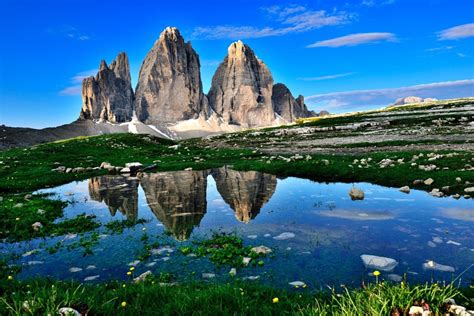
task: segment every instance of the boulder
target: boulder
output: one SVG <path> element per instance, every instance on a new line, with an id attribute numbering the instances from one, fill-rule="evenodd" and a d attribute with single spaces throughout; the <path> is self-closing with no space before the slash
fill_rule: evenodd
<path id="1" fill-rule="evenodd" d="M 262 246 L 254 247 L 251 250 L 251 251 L 257 254 L 262 254 L 266 255 L 272 253 L 272 249 L 269 248 L 265 246 L 261 245 Z M 244 259 L 244 263 L 245 265 L 245 261 Z"/>
<path id="2" fill-rule="evenodd" d="M 362 260 L 365 267 L 369 269 L 373 269 L 385 271 L 389 272 L 393 270 L 398 264 L 396 260 L 391 258 L 365 254 L 360 256 Z"/>
<path id="3" fill-rule="evenodd" d="M 455 268 L 451 266 L 439 264 L 431 260 L 430 260 L 422 264 L 423 269 L 427 270 L 431 270 L 443 272 L 455 272 Z"/>
<path id="4" fill-rule="evenodd" d="M 147 270 L 147 271 L 141 274 L 137 277 L 133 279 L 134 283 L 138 283 L 143 282 L 149 277 L 154 275 L 153 274 L 150 270 Z"/>
<path id="5" fill-rule="evenodd" d="M 409 186 L 404 186 L 399 189 L 400 192 L 407 193 L 407 194 L 410 193 L 410 189 Z"/>

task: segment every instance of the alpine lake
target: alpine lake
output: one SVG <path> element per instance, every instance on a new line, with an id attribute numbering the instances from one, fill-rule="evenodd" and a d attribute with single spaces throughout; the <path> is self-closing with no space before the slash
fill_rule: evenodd
<path id="1" fill-rule="evenodd" d="M 133 265 L 135 277 L 148 270 L 157 275 L 172 275 L 174 281 L 196 280 L 223 281 L 233 277 L 284 287 L 295 280 L 319 289 L 342 284 L 354 286 L 374 280 L 373 271 L 380 270 L 383 279 L 399 282 L 403 280 L 415 283 L 442 281 L 466 285 L 474 278 L 474 269 L 469 268 L 474 262 L 474 204 L 472 199 L 436 198 L 423 191 L 413 190 L 408 194 L 392 188 L 366 183 L 320 183 L 298 178 L 278 178 L 273 175 L 252 171 L 235 171 L 230 166 L 210 170 L 149 173 L 136 177 L 117 175 L 100 176 L 34 192 L 49 194 L 49 198 L 68 201 L 62 220 L 80 215 L 93 216 L 103 225 L 98 230 L 80 235 L 72 234 L 0 244 L 1 252 L 22 253 L 14 263 L 22 266 L 19 278 L 46 277 L 92 282 L 131 278 L 127 273 Z M 208 257 L 196 255 L 192 250 L 198 241 L 209 238 L 214 234 L 228 234 L 242 238 L 244 245 L 253 247 L 262 245 L 271 249 L 271 253 L 263 258 L 237 268 L 235 276 L 229 274 L 231 266 L 214 264 Z M 364 200 L 352 200 L 348 193 L 354 185 L 365 193 Z M 123 228 L 113 230 L 111 224 L 125 222 L 132 224 Z M 381 259 L 387 266 L 377 266 Z M 143 257 L 145 248 L 148 255 Z"/>

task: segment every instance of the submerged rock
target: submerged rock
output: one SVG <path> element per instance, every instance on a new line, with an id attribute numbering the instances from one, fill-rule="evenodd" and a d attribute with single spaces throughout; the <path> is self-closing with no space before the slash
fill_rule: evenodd
<path id="1" fill-rule="evenodd" d="M 273 239 L 278 240 L 285 240 L 290 239 L 295 237 L 295 234 L 291 232 L 284 232 L 282 233 L 277 236 L 273 237 Z"/>
<path id="2" fill-rule="evenodd" d="M 92 275 L 94 276 L 89 276 L 85 278 L 84 277 L 84 281 L 92 281 L 97 279 L 101 276 L 99 275 Z"/>
<path id="3" fill-rule="evenodd" d="M 147 279 L 147 277 L 151 276 L 154 274 L 149 270 L 147 270 L 147 271 L 141 274 L 137 277 L 133 279 L 134 283 L 138 283 L 143 282 Z"/>
<path id="4" fill-rule="evenodd" d="M 264 255 L 268 254 L 272 252 L 272 249 L 269 248 L 265 246 L 261 245 L 262 246 L 254 247 L 251 250 L 251 251 L 257 254 L 264 254 Z"/>
<path id="5" fill-rule="evenodd" d="M 202 278 L 207 279 L 215 278 L 216 275 L 213 273 L 202 273 Z"/>
<path id="6" fill-rule="evenodd" d="M 390 280 L 394 282 L 401 282 L 403 280 L 402 276 L 401 276 L 397 274 L 389 274 L 385 277 Z"/>
<path id="7" fill-rule="evenodd" d="M 455 268 L 451 266 L 439 264 L 431 260 L 430 260 L 422 264 L 423 269 L 427 270 L 431 270 L 443 272 L 455 272 Z"/>
<path id="8" fill-rule="evenodd" d="M 360 256 L 362 260 L 364 265 L 366 268 L 380 270 L 389 272 L 393 270 L 398 264 L 396 260 L 391 258 L 365 254 Z"/>
<path id="9" fill-rule="evenodd" d="M 288 284 L 294 287 L 302 287 L 307 285 L 304 282 L 300 281 L 295 281 L 291 282 Z"/>
<path id="10" fill-rule="evenodd" d="M 81 272 L 83 269 L 79 267 L 71 267 L 69 270 L 69 272 L 74 273 Z"/>

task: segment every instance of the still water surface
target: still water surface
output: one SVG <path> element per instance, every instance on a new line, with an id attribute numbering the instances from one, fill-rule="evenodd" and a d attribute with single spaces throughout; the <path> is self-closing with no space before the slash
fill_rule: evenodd
<path id="1" fill-rule="evenodd" d="M 3 251 L 13 248 L 21 253 L 41 248 L 38 253 L 23 257 L 18 261 L 25 266 L 20 276 L 50 276 L 58 278 L 83 280 L 88 277 L 97 281 L 112 279 L 125 279 L 129 266 L 143 250 L 142 236 L 146 233 L 151 239 L 169 247 L 158 248 L 151 257 L 135 266 L 137 274 L 149 270 L 155 273 L 170 272 L 178 279 L 201 278 L 202 273 L 215 272 L 217 280 L 228 278 L 229 267 L 218 269 L 204 258 L 193 258 L 182 255 L 178 249 L 217 230 L 235 233 L 242 237 L 247 245 L 264 245 L 273 249 L 275 256 L 265 259 L 265 267 L 248 267 L 238 271 L 238 277 L 258 276 L 262 282 L 282 286 L 297 279 L 317 288 L 345 284 L 357 286 L 363 280 L 374 280 L 360 258 L 364 254 L 388 257 L 399 261 L 393 271 L 381 273 L 384 278 L 406 277 L 409 282 L 440 281 L 451 281 L 474 263 L 474 204 L 472 200 L 432 197 L 425 192 L 416 191 L 406 194 L 395 189 L 364 183 L 355 183 L 365 194 L 364 201 L 352 201 L 348 194 L 353 184 L 337 183 L 319 183 L 304 179 L 292 178 L 280 179 L 272 175 L 256 172 L 243 172 L 225 167 L 206 171 L 182 171 L 145 174 L 140 179 L 120 176 L 101 176 L 40 191 L 54 193 L 53 197 L 72 202 L 65 208 L 65 217 L 73 217 L 83 213 L 92 214 L 104 224 L 112 220 L 128 220 L 147 219 L 147 223 L 138 225 L 119 234 L 107 234 L 104 228 L 98 229 L 101 235 L 92 255 L 84 256 L 83 250 L 62 248 L 57 253 L 49 254 L 44 247 L 60 242 L 66 245 L 81 237 L 69 239 L 62 236 L 14 244 L 2 244 Z M 455 268 L 455 273 L 427 270 L 422 267 L 429 260 Z M 474 277 L 474 267 L 457 279 L 467 285 Z"/>

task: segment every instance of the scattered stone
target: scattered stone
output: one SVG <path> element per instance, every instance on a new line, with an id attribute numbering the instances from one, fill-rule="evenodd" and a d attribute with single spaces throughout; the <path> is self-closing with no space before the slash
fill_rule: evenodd
<path id="1" fill-rule="evenodd" d="M 68 307 L 61 307 L 63 308 L 59 308 L 58 313 L 62 316 L 80 316 L 83 315 L 76 310 L 72 308 Z"/>
<path id="2" fill-rule="evenodd" d="M 430 185 L 434 183 L 434 180 L 431 178 L 429 178 L 423 181 L 425 182 L 422 182 L 426 185 Z"/>
<path id="3" fill-rule="evenodd" d="M 28 263 L 26 264 L 31 265 L 39 265 L 44 263 L 44 261 L 28 261 Z"/>
<path id="4" fill-rule="evenodd" d="M 375 269 L 389 272 L 393 270 L 398 264 L 396 260 L 391 258 L 365 254 L 360 256 L 362 260 L 365 267 L 369 269 Z"/>
<path id="5" fill-rule="evenodd" d="M 400 188 L 399 191 L 404 193 L 408 193 L 406 194 L 410 193 L 410 187 L 408 186 L 404 186 Z"/>
<path id="6" fill-rule="evenodd" d="M 150 251 L 152 255 L 162 255 L 164 253 L 171 253 L 175 251 L 170 247 L 168 246 L 163 246 L 165 247 L 160 247 L 155 249 L 151 249 Z"/>
<path id="7" fill-rule="evenodd" d="M 352 200 L 363 200 L 364 198 L 364 192 L 362 190 L 355 187 L 352 187 L 352 188 L 349 193 L 349 197 L 350 196 Z"/>
<path id="8" fill-rule="evenodd" d="M 458 246 L 461 246 L 461 243 L 450 240 L 446 242 L 446 244 L 450 244 Z"/>
<path id="9" fill-rule="evenodd" d="M 390 280 L 394 282 L 401 282 L 403 280 L 402 276 L 401 276 L 397 274 L 389 274 L 385 277 Z"/>
<path id="10" fill-rule="evenodd" d="M 424 180 L 418 179 L 413 181 L 413 185 L 415 186 L 419 185 L 424 184 Z"/>
<path id="11" fill-rule="evenodd" d="M 410 315 L 423 315 L 424 312 L 423 307 L 419 306 L 411 306 L 408 313 Z"/>
<path id="12" fill-rule="evenodd" d="M 290 285 L 297 288 L 300 287 L 306 286 L 306 284 L 304 282 L 300 281 L 292 281 L 294 282 L 290 282 L 289 285 Z"/>
<path id="13" fill-rule="evenodd" d="M 273 239 L 278 240 L 286 240 L 292 238 L 296 237 L 295 236 L 295 234 L 291 232 L 286 232 L 282 233 L 277 236 L 273 237 Z"/>
<path id="14" fill-rule="evenodd" d="M 241 278 L 244 280 L 249 280 L 253 281 L 258 279 L 261 277 L 259 276 L 249 276 Z"/>
<path id="15" fill-rule="evenodd" d="M 92 275 L 94 276 L 89 276 L 85 278 L 84 277 L 84 281 L 92 281 L 97 279 L 101 276 L 99 275 Z"/>
<path id="16" fill-rule="evenodd" d="M 429 247 L 435 248 L 436 246 L 436 244 L 432 241 L 428 241 L 428 243 L 427 243 Z"/>
<path id="17" fill-rule="evenodd" d="M 131 172 L 130 168 L 124 167 L 126 168 L 122 168 L 120 171 L 121 174 L 127 174 L 131 173 Z"/>
<path id="18" fill-rule="evenodd" d="M 230 272 L 229 270 L 229 275 L 233 277 L 234 276 L 238 273 L 237 272 L 236 268 L 231 268 Z"/>
<path id="19" fill-rule="evenodd" d="M 261 245 L 262 246 L 254 247 L 251 250 L 251 251 L 257 254 L 262 254 L 266 255 L 272 252 L 272 249 L 269 248 L 265 246 Z M 244 259 L 244 265 L 245 263 L 245 257 Z"/>
<path id="20" fill-rule="evenodd" d="M 215 278 L 216 275 L 213 273 L 202 273 L 202 278 L 207 279 Z"/>
<path id="21" fill-rule="evenodd" d="M 248 235 L 247 238 L 251 239 L 255 239 L 259 236 L 255 235 Z"/>
<path id="22" fill-rule="evenodd" d="M 22 254 L 22 257 L 27 257 L 34 254 L 38 253 L 41 250 L 37 249 L 33 249 L 33 250 L 25 252 L 26 253 Z"/>
<path id="23" fill-rule="evenodd" d="M 451 196 L 455 199 L 460 199 L 461 196 L 459 194 L 455 194 Z"/>
<path id="24" fill-rule="evenodd" d="M 137 277 L 133 279 L 134 283 L 138 283 L 143 282 L 145 281 L 147 277 L 151 276 L 154 274 L 149 270 L 147 270 L 147 271 L 141 274 Z"/>
<path id="25" fill-rule="evenodd" d="M 451 266 L 446 265 L 442 265 L 435 262 L 431 260 L 430 260 L 422 264 L 423 269 L 427 270 L 431 270 L 445 272 L 455 272 L 455 268 Z"/>
<path id="26" fill-rule="evenodd" d="M 38 231 L 43 227 L 42 223 L 38 222 L 36 222 L 31 225 L 33 229 L 33 230 L 37 232 Z"/>
<path id="27" fill-rule="evenodd" d="M 442 243 L 443 241 L 441 237 L 436 237 L 438 236 L 432 238 L 433 242 L 438 243 Z"/>
<path id="28" fill-rule="evenodd" d="M 94 265 L 88 265 L 86 268 L 86 270 L 89 270 L 96 269 L 96 266 Z"/>
<path id="29" fill-rule="evenodd" d="M 435 188 L 429 193 L 431 196 L 438 197 L 443 197 L 444 195 L 444 193 L 439 190 L 440 189 Z"/>
<path id="30" fill-rule="evenodd" d="M 74 273 L 81 272 L 83 269 L 79 267 L 71 267 L 69 270 L 69 272 Z"/>
<path id="31" fill-rule="evenodd" d="M 466 193 L 474 193 L 474 187 L 467 187 L 469 188 L 465 188 L 464 191 Z"/>
<path id="32" fill-rule="evenodd" d="M 42 209 L 38 209 L 37 212 L 37 214 L 42 215 L 43 215 L 47 212 L 46 211 Z"/>
<path id="33" fill-rule="evenodd" d="M 456 179 L 456 182 L 460 182 L 463 180 L 459 177 L 456 177 L 455 181 Z"/>
<path id="34" fill-rule="evenodd" d="M 250 263 L 251 259 L 250 257 L 244 257 L 242 262 L 244 262 L 242 263 L 246 266 Z"/>
<path id="35" fill-rule="evenodd" d="M 135 260 L 131 262 L 127 265 L 135 267 L 136 266 L 142 261 L 139 260 Z"/>
<path id="36" fill-rule="evenodd" d="M 156 262 L 152 262 L 148 263 L 144 266 L 148 267 L 152 267 L 156 265 L 158 263 Z"/>
<path id="37" fill-rule="evenodd" d="M 191 167 L 187 167 L 189 168 L 185 168 L 184 171 L 191 171 L 194 169 Z"/>

